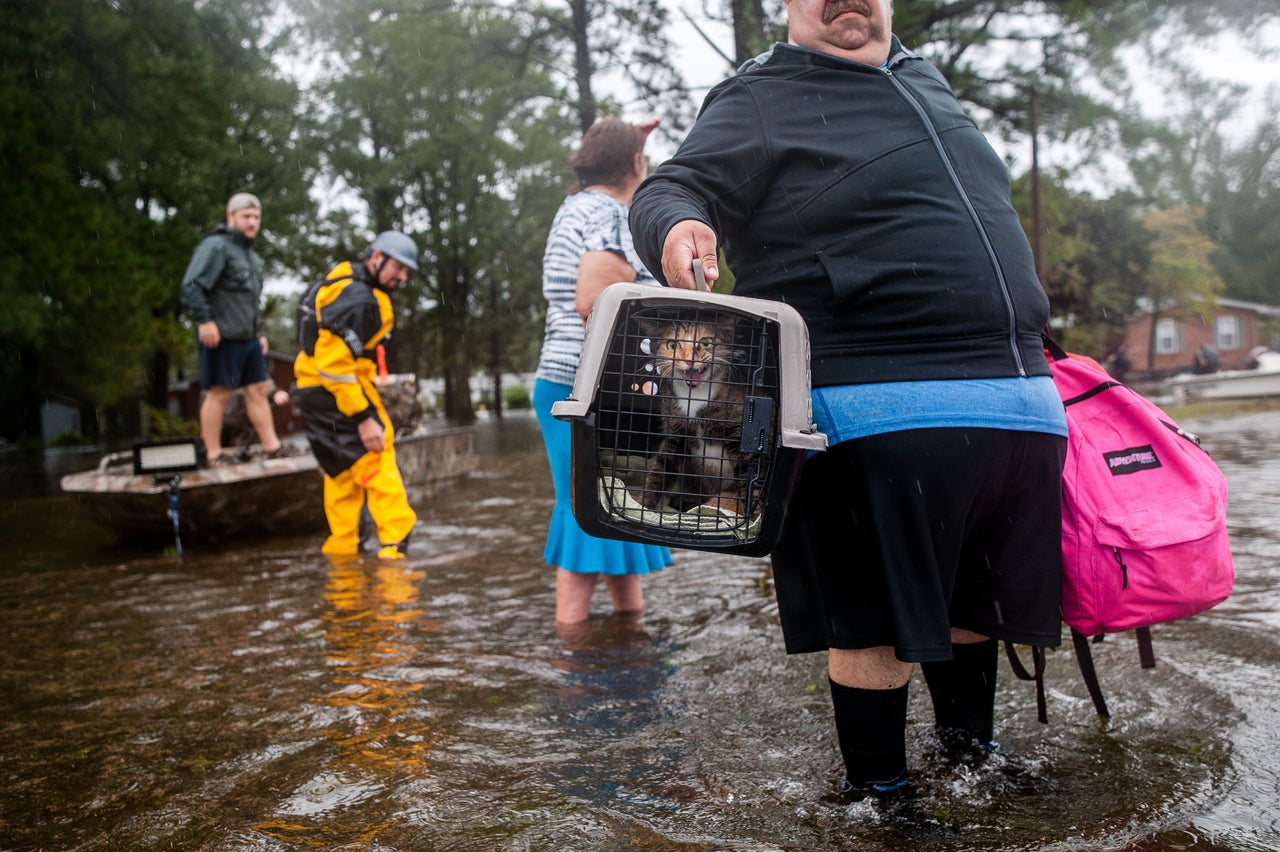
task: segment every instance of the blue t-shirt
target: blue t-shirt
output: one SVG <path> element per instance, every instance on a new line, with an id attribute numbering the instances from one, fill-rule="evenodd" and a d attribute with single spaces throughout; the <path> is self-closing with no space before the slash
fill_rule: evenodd
<path id="1" fill-rule="evenodd" d="M 877 383 L 822 387 L 812 391 L 814 421 L 827 436 L 829 445 L 860 437 L 909 429 L 967 427 L 1039 432 L 1067 437 L 1067 423 L 1062 401 L 1050 376 L 1036 377 Z"/>

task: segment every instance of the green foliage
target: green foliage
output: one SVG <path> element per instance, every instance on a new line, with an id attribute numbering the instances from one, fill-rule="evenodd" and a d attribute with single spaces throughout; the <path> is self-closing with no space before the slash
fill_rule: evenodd
<path id="1" fill-rule="evenodd" d="M 1180 207 L 1153 210 L 1146 214 L 1143 223 L 1153 234 L 1159 250 L 1153 253 L 1151 266 L 1146 278 L 1143 298 L 1158 310 L 1168 307 L 1186 308 L 1196 304 L 1213 302 L 1223 289 L 1223 283 L 1211 264 L 1212 242 L 1198 226 L 1203 211 Z"/>
<path id="2" fill-rule="evenodd" d="M 1046 251 L 1045 285 L 1051 301 L 1053 322 L 1065 344 L 1082 353 L 1101 358 L 1124 332 L 1126 320 L 1138 311 L 1170 311 L 1213 300 L 1224 288 L 1212 262 L 1215 245 L 1200 226 L 1203 212 L 1183 206 L 1154 207 L 1133 195 L 1120 194 L 1104 201 L 1067 189 L 1061 174 L 1041 177 Z M 1015 204 L 1031 238 L 1029 182 L 1025 176 L 1015 183 Z"/>
<path id="3" fill-rule="evenodd" d="M 1272 305 L 1280 305 L 1280 116 L 1280 98 L 1273 94 L 1265 111 L 1267 119 L 1236 147 L 1225 147 L 1220 165 L 1209 172 L 1203 194 L 1206 198 L 1203 228 L 1217 242 L 1212 257 L 1213 265 L 1225 282 L 1224 293 L 1235 298 Z"/>
<path id="4" fill-rule="evenodd" d="M 711 288 L 713 292 L 727 295 L 732 294 L 736 281 L 736 276 L 729 267 L 723 252 L 721 251 L 718 258 L 719 276 Z"/>
<path id="5" fill-rule="evenodd" d="M 528 409 L 532 407 L 531 391 L 523 385 L 517 385 L 504 388 L 503 393 L 504 406 L 508 409 L 516 410 L 523 409 Z"/>
<path id="6" fill-rule="evenodd" d="M 194 241 L 214 222 L 231 190 L 249 187 L 259 192 L 270 210 L 271 189 L 288 184 L 288 170 L 267 164 L 289 138 L 268 125 L 268 118 L 294 112 L 287 84 L 256 78 L 269 65 L 256 40 L 268 8 L 247 12 L 230 0 L 194 4 L 180 0 L 142 0 L 126 4 L 71 0 L 54 4 L 3 0 L 5 27 L 0 33 L 0 99 L 7 113 L 0 139 L 0 187 L 5 193 L 9 222 L 0 260 L 0 371 L 0 434 L 33 434 L 38 428 L 38 400 L 51 393 L 67 394 L 99 408 L 129 407 L 148 385 L 164 383 L 168 377 L 151 371 L 193 344 L 177 318 L 176 287 Z M 257 155 L 268 138 L 276 145 L 268 155 Z"/>
<path id="7" fill-rule="evenodd" d="M 162 439 L 182 437 L 194 437 L 199 435 L 199 424 L 163 409 L 147 406 L 147 420 L 149 424 L 147 439 Z"/>
<path id="8" fill-rule="evenodd" d="M 298 350 L 295 310 L 302 293 L 286 294 L 271 293 L 265 296 L 263 301 L 262 312 L 264 328 L 272 352 L 295 357 Z"/>
<path id="9" fill-rule="evenodd" d="M 65 431 L 54 436 L 49 443 L 49 447 L 68 447 L 83 446 L 92 442 L 79 432 Z"/>
<path id="10" fill-rule="evenodd" d="M 143 366 L 164 320 L 153 315 L 152 304 L 163 302 L 167 294 L 144 248 L 163 228 L 138 215 L 120 216 L 101 192 L 50 181 L 41 185 L 19 184 L 18 206 L 28 214 L 14 220 L 4 264 L 0 264 L 0 302 L 8 308 L 0 313 L 0 339 L 20 353 L 29 353 L 18 381 L 43 393 L 55 392 L 77 397 L 96 405 L 111 404 L 129 395 L 141 383 Z"/>
<path id="11" fill-rule="evenodd" d="M 1145 207 L 1135 197 L 1119 195 L 1105 201 L 1068 189 L 1063 171 L 1042 174 L 1040 180 L 1045 252 L 1044 284 L 1050 299 L 1053 324 L 1063 342 L 1079 352 L 1101 358 L 1113 339 L 1122 335 L 1126 319 L 1137 307 L 1152 260 L 1154 235 L 1141 224 L 1140 215 Z M 1029 175 L 1024 175 L 1014 182 L 1014 202 L 1030 241 L 1034 241 Z"/>

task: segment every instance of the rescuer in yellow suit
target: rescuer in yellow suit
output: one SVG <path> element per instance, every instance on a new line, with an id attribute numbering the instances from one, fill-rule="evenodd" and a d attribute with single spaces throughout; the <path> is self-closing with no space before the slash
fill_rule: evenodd
<path id="1" fill-rule="evenodd" d="M 377 388 L 376 347 L 392 330 L 394 319 L 390 296 L 417 268 L 418 247 L 405 233 L 386 230 L 373 239 L 363 263 L 343 262 L 312 285 L 298 305 L 297 318 L 300 351 L 293 365 L 297 387 L 293 399 L 303 419 L 310 445 L 324 474 L 324 505 L 330 533 L 322 549 L 325 554 L 340 557 L 360 553 L 359 515 L 366 501 L 378 532 L 380 558 L 403 558 L 417 516 L 409 504 L 394 454 L 392 425 Z"/>

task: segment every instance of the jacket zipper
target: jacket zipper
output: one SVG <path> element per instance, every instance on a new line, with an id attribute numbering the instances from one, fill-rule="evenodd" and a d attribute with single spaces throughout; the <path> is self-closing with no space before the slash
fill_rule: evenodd
<path id="1" fill-rule="evenodd" d="M 1006 305 L 1009 324 L 1008 343 L 1020 377 L 1025 377 L 1029 375 L 1017 344 L 1017 318 L 1009 286 L 987 231 L 970 197 L 964 188 L 935 126 L 927 112 L 911 90 L 904 84 L 898 81 L 893 71 L 886 67 L 884 74 L 916 113 L 926 129 L 954 187 L 982 238 L 983 245 L 998 281 Z"/>
<path id="2" fill-rule="evenodd" d="M 240 242 L 243 258 L 248 274 L 248 279 L 251 291 L 255 280 L 255 269 L 252 259 L 252 249 L 248 242 L 242 239 Z M 252 330 L 254 340 L 264 333 L 261 327 L 261 318 L 259 313 L 259 317 Z M 256 307 L 261 301 L 261 288 L 254 295 L 254 303 Z"/>

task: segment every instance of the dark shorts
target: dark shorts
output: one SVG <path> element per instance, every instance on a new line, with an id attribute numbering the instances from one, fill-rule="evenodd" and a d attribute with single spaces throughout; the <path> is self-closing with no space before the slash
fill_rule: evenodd
<path id="1" fill-rule="evenodd" d="M 210 349 L 198 343 L 200 381 L 202 388 L 219 387 L 235 389 L 267 380 L 267 367 L 260 340 L 256 338 L 248 341 L 222 340 L 216 348 Z"/>
<path id="2" fill-rule="evenodd" d="M 787 652 L 893 646 L 900 661 L 919 662 L 951 659 L 950 628 L 957 627 L 1021 644 L 1058 646 L 1061 632 L 1061 474 L 1067 440 L 1041 433 L 984 429 L 956 428 L 901 431 L 847 441 L 811 458 L 804 466 L 783 536 L 773 553 L 774 579 Z"/>

